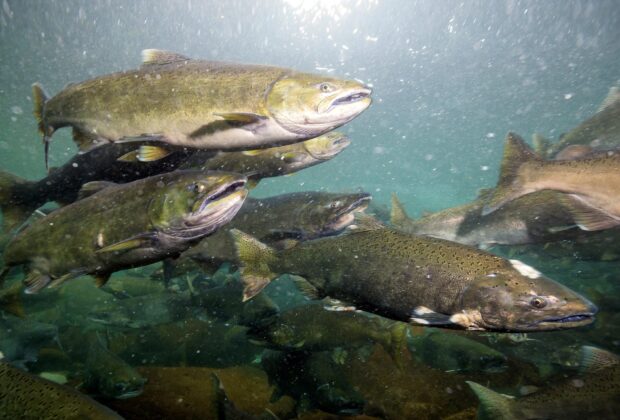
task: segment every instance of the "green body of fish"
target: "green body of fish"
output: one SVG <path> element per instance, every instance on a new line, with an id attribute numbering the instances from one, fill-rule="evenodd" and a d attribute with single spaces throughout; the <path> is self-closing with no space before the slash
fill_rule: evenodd
<path id="1" fill-rule="evenodd" d="M 507 136 L 499 183 L 493 194 L 489 197 L 483 210 L 483 214 L 489 214 L 516 198 L 541 190 L 554 190 L 568 195 L 564 202 L 572 214 L 576 224 L 584 230 L 601 230 L 620 225 L 620 152 L 602 152 L 589 157 L 576 160 L 554 161 L 543 161 L 532 152 L 521 138 L 511 133 Z"/>
<path id="2" fill-rule="evenodd" d="M 8 245 L 4 254 L 4 260 L 7 267 L 25 265 L 29 268 L 26 284 L 30 292 L 34 292 L 46 286 L 53 280 L 57 284 L 79 275 L 90 274 L 98 277 L 100 284 L 105 282 L 112 272 L 131 267 L 145 265 L 180 253 L 189 247 L 191 243 L 211 233 L 230 220 L 241 206 L 247 192 L 243 188 L 246 178 L 235 174 L 212 172 L 180 171 L 143 179 L 126 184 L 109 186 L 89 197 L 57 210 L 25 228 Z"/>
<path id="3" fill-rule="evenodd" d="M 72 420 L 85 419 L 100 420 L 123 419 L 111 410 L 88 397 L 67 386 L 60 385 L 17 369 L 5 363 L 0 362 L 0 412 L 3 417 L 9 419 L 31 418 L 42 419 L 67 419 Z"/>
<path id="4" fill-rule="evenodd" d="M 392 224 L 400 230 L 410 233 L 430 236 L 470 245 L 485 247 L 496 245 L 514 245 L 536 243 L 545 243 L 564 239 L 574 236 L 575 224 L 572 214 L 562 199 L 563 194 L 551 191 L 542 191 L 516 199 L 508 203 L 497 211 L 485 216 L 481 215 L 484 199 L 480 198 L 468 204 L 443 210 L 414 220 L 408 217 L 401 204 L 394 197 L 393 199 Z"/>
<path id="5" fill-rule="evenodd" d="M 467 382 L 481 401 L 479 412 L 479 419 L 503 419 L 507 420 L 536 419 L 565 419 L 569 418 L 598 419 L 617 419 L 620 406 L 620 364 L 617 356 L 602 350 L 590 347 L 584 347 L 583 352 L 588 353 L 594 353 L 594 359 L 586 366 L 582 366 L 582 374 L 526 396 L 516 399 L 512 399 L 473 382 Z"/>
<path id="6" fill-rule="evenodd" d="M 189 168 L 198 167 L 209 170 L 219 170 L 243 174 L 252 180 L 258 181 L 263 178 L 279 176 L 290 174 L 326 161 L 334 157 L 350 144 L 350 140 L 343 134 L 338 132 L 332 132 L 319 137 L 294 144 L 270 148 L 239 152 L 221 152 L 207 160 L 203 159 L 195 166 L 192 159 L 181 168 Z"/>
<path id="7" fill-rule="evenodd" d="M 284 311 L 271 318 L 259 323 L 248 331 L 248 335 L 254 340 L 261 342 L 266 346 L 275 350 L 292 351 L 322 351 L 331 350 L 337 347 L 360 347 L 367 344 L 378 343 L 382 345 L 390 355 L 394 357 L 404 349 L 407 329 L 407 324 L 391 321 L 377 316 L 357 311 L 341 310 L 337 307 L 333 309 L 323 303 L 315 303 L 301 306 Z M 331 333 L 338 330 L 337 334 Z"/>
<path id="8" fill-rule="evenodd" d="M 417 324 L 485 330 L 520 331 L 533 331 L 569 328 L 592 323 L 596 307 L 578 294 L 544 276 L 533 268 L 515 260 L 508 260 L 459 244 L 438 239 L 412 235 L 381 227 L 331 238 L 325 238 L 301 243 L 289 249 L 277 251 L 238 230 L 232 230 L 242 267 L 241 274 L 246 286 L 244 298 L 249 299 L 261 291 L 271 280 L 284 273 L 295 274 L 306 278 L 319 294 L 332 297 L 393 319 L 409 321 Z"/>
<path id="9" fill-rule="evenodd" d="M 488 346 L 458 334 L 440 332 L 436 330 L 432 330 L 420 335 L 408 337 L 408 345 L 412 355 L 421 362 L 433 368 L 447 372 L 484 372 L 489 373 L 500 372 L 506 368 L 506 356 Z"/>
<path id="10" fill-rule="evenodd" d="M 213 271 L 224 262 L 237 262 L 234 243 L 228 232 L 234 228 L 244 231 L 272 245 L 286 239 L 307 240 L 338 233 L 353 221 L 355 212 L 362 211 L 370 200 L 370 196 L 366 193 L 346 194 L 314 192 L 297 192 L 260 199 L 248 199 L 234 219 L 222 231 L 211 236 L 182 254 L 181 258 L 190 258 Z"/>
<path id="11" fill-rule="evenodd" d="M 347 81 L 275 67 L 195 60 L 173 53 L 147 49 L 143 53 L 144 63 L 140 69 L 112 74 L 70 85 L 48 101 L 39 85 L 34 86 L 35 112 L 46 140 L 60 127 L 73 126 L 75 138 L 83 151 L 100 143 L 131 139 L 155 140 L 171 145 L 224 150 L 241 150 L 275 146 L 296 142 L 321 135 L 351 120 L 370 105 L 370 89 L 355 81 Z"/>

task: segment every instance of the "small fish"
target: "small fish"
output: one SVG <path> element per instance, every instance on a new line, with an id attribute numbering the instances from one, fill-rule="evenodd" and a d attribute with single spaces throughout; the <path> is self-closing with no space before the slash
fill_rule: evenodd
<path id="1" fill-rule="evenodd" d="M 508 420 L 527 419 L 580 419 L 617 419 L 620 406 L 620 359 L 615 355 L 604 350 L 592 347 L 584 346 L 581 367 L 581 374 L 520 398 L 515 399 L 496 392 L 472 381 L 466 381 L 480 401 L 479 418 L 504 419 Z"/>
<path id="2" fill-rule="evenodd" d="M 55 346 L 58 340 L 58 327 L 54 325 L 35 321 L 27 319 L 22 319 L 11 316 L 0 317 L 0 351 L 3 355 L 3 361 L 8 362 L 19 367 L 25 367 L 25 363 L 35 362 L 38 358 L 39 350 L 46 346 Z"/>
<path id="3" fill-rule="evenodd" d="M 90 343 L 88 354 L 85 365 L 86 375 L 83 387 L 90 393 L 101 395 L 108 398 L 123 399 L 136 397 L 142 393 L 146 380 L 132 367 L 119 357 L 109 351 L 100 336 L 95 333 L 88 336 L 86 341 Z"/>
<path id="4" fill-rule="evenodd" d="M 577 160 L 555 161 L 544 161 L 537 157 L 519 136 L 509 132 L 506 141 L 498 186 L 488 198 L 482 212 L 483 216 L 490 214 L 516 198 L 542 190 L 554 190 L 566 194 L 564 201 L 577 225 L 584 230 L 601 230 L 620 225 L 620 152 L 605 152 Z"/>
<path id="5" fill-rule="evenodd" d="M 27 269 L 26 288 L 27 293 L 34 293 L 49 285 L 57 286 L 70 279 L 86 274 L 95 275 L 99 286 L 105 284 L 112 273 L 122 269 L 149 264 L 179 254 L 200 238 L 210 234 L 229 221 L 240 208 L 247 194 L 244 176 L 220 172 L 177 171 L 120 185 L 103 184 L 104 188 L 97 192 L 95 186 L 86 184 L 95 194 L 62 208 L 31 224 L 16 235 L 7 246 L 4 254 L 5 268 L 0 274 L 0 281 L 12 267 L 25 265 Z M 101 247 L 100 234 L 105 246 Z"/>
<path id="6" fill-rule="evenodd" d="M 400 230 L 414 234 L 420 234 L 480 247 L 484 249 L 497 245 L 514 245 L 536 243 L 546 243 L 574 237 L 578 231 L 573 216 L 563 198 L 564 194 L 552 191 L 541 191 L 521 197 L 510 202 L 496 211 L 485 216 L 481 214 L 486 198 L 493 191 L 485 191 L 483 195 L 470 203 L 429 214 L 415 220 L 411 219 L 396 196 L 392 196 L 391 224 Z"/>
<path id="7" fill-rule="evenodd" d="M 359 82 L 343 80 L 325 76 L 296 72 L 287 68 L 197 60 L 173 52 L 150 49 L 142 51 L 143 63 L 139 69 L 120 72 L 69 85 L 55 96 L 49 99 L 39 84 L 33 84 L 34 112 L 46 146 L 46 162 L 50 138 L 57 129 L 66 126 L 73 127 L 74 139 L 83 152 L 108 142 L 127 141 L 152 141 L 157 148 L 169 145 L 218 150 L 244 150 L 285 145 L 319 136 L 348 122 L 369 107 L 371 90 Z"/>
<path id="8" fill-rule="evenodd" d="M 301 276 L 308 280 L 308 285 L 318 297 L 327 296 L 395 320 L 407 321 L 419 325 L 466 329 L 520 332 L 574 328 L 592 323 L 597 309 L 591 302 L 564 286 L 545 277 L 535 269 L 517 260 L 508 260 L 459 244 L 438 239 L 411 235 L 380 226 L 368 226 L 344 235 L 304 242 L 279 252 L 238 230 L 232 230 L 241 264 L 241 277 L 245 284 L 244 299 L 249 299 L 259 293 L 275 278 L 285 273 Z"/>
<path id="9" fill-rule="evenodd" d="M 308 140 L 299 143 L 277 147 L 236 152 L 220 152 L 215 156 L 206 160 L 197 154 L 200 158 L 198 165 L 193 162 L 197 159 L 192 158 L 182 165 L 181 169 L 188 169 L 199 168 L 205 170 L 219 170 L 244 174 L 253 184 L 265 178 L 291 174 L 329 160 L 343 151 L 351 142 L 345 134 L 338 132 L 331 132 L 324 135 Z"/>
<path id="10" fill-rule="evenodd" d="M 424 334 L 416 335 L 409 335 L 407 342 L 412 355 L 421 362 L 433 368 L 447 372 L 474 372 L 495 373 L 504 371 L 508 367 L 506 356 L 499 352 L 479 342 L 457 334 L 449 332 L 445 333 L 438 330 L 427 330 Z"/>
<path id="11" fill-rule="evenodd" d="M 570 146 L 584 146 L 594 150 L 604 150 L 616 149 L 620 147 L 620 104 L 620 88 L 617 86 L 613 86 L 601 105 L 596 114 L 584 121 L 580 125 L 568 132 L 562 135 L 557 143 L 550 145 L 545 156 L 557 158 L 557 154 Z"/>
<path id="12" fill-rule="evenodd" d="M 284 247 L 291 241 L 308 240 L 338 234 L 354 222 L 354 215 L 364 210 L 372 198 L 366 193 L 340 194 L 308 191 L 285 194 L 259 199 L 248 198 L 238 214 L 223 230 L 204 240 L 181 255 L 178 261 L 174 262 L 167 261 L 169 273 L 174 271 L 175 266 L 182 265 L 184 260 L 188 258 L 196 262 L 207 272 L 213 272 L 224 262 L 238 263 L 234 243 L 228 231 L 234 228 L 242 230 L 273 246 Z"/>
<path id="13" fill-rule="evenodd" d="M 3 418 L 12 419 L 30 418 L 43 419 L 81 419 L 104 420 L 122 419 L 122 417 L 103 405 L 71 388 L 42 378 L 22 371 L 0 361 L 0 412 Z"/>
<path id="14" fill-rule="evenodd" d="M 398 364 L 402 361 L 402 353 L 406 348 L 407 324 L 388 320 L 383 318 L 362 312 L 352 311 L 333 311 L 325 308 L 325 303 L 319 302 L 292 308 L 256 323 L 249 329 L 247 333 L 251 340 L 274 350 L 293 351 L 325 351 L 332 350 L 338 347 L 345 348 L 358 348 L 368 344 L 380 343 Z M 328 331 L 338 331 L 337 335 Z"/>

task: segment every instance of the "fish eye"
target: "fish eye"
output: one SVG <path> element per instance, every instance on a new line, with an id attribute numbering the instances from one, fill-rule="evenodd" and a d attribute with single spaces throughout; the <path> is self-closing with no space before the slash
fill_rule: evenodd
<path id="1" fill-rule="evenodd" d="M 530 305 L 538 309 L 542 309 L 543 308 L 547 305 L 547 301 L 544 298 L 540 297 L 535 297 L 530 301 Z"/>
<path id="2" fill-rule="evenodd" d="M 204 193 L 206 191 L 206 187 L 204 184 L 198 183 L 196 183 L 191 187 L 193 191 L 194 192 L 198 194 Z"/>
<path id="3" fill-rule="evenodd" d="M 335 90 L 335 87 L 329 83 L 325 82 L 319 85 L 319 90 L 322 92 L 326 93 L 331 92 Z"/>

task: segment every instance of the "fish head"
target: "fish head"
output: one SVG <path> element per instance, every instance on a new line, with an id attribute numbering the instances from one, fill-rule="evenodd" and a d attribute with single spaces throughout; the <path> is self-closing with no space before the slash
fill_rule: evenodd
<path id="1" fill-rule="evenodd" d="M 247 178 L 241 175 L 225 172 L 180 171 L 179 176 L 171 177 L 170 184 L 160 192 L 157 198 L 152 201 L 149 207 L 150 219 L 153 226 L 168 235 L 189 240 L 201 237 L 212 233 L 231 220 L 241 207 L 248 193 L 246 186 Z"/>
<path id="2" fill-rule="evenodd" d="M 355 221 L 355 213 L 362 212 L 366 209 L 371 199 L 370 195 L 366 193 L 354 193 L 352 194 L 326 194 L 322 199 L 312 200 L 299 209 L 302 213 L 300 215 L 300 226 L 303 230 L 305 239 L 310 239 L 338 234 Z"/>
<path id="3" fill-rule="evenodd" d="M 126 399 L 138 396 L 142 393 L 147 380 L 136 371 L 128 366 L 128 368 L 121 371 L 115 370 L 101 379 L 101 387 L 100 391 L 107 397 L 118 399 Z"/>
<path id="4" fill-rule="evenodd" d="M 467 308 L 462 313 L 451 316 L 456 322 L 461 321 L 463 326 L 470 321 L 474 328 L 490 330 L 517 332 L 546 331 L 573 328 L 591 324 L 597 311 L 596 306 L 585 298 L 567 287 L 544 276 L 533 268 L 517 260 L 510 260 L 505 267 L 493 271 L 477 279 L 465 292 L 463 298 L 463 306 Z"/>
<path id="5" fill-rule="evenodd" d="M 371 89 L 360 82 L 333 78 L 306 73 L 292 72 L 281 78 L 275 83 L 267 94 L 266 105 L 269 112 L 281 127 L 301 137 L 312 137 L 321 135 L 350 121 L 366 109 L 371 103 Z"/>
<path id="6" fill-rule="evenodd" d="M 302 143 L 304 148 L 314 159 L 323 161 L 324 160 L 329 160 L 341 152 L 351 144 L 350 139 L 344 133 L 338 132 L 331 132 L 309 140 Z"/>

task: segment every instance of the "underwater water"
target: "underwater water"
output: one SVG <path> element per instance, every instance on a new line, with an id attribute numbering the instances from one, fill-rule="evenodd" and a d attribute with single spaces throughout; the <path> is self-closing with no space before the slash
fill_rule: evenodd
<path id="1" fill-rule="evenodd" d="M 383 418 L 387 419 L 552 418 L 613 418 L 620 401 L 620 162 L 616 151 L 620 146 L 620 3 L 613 1 L 407 1 L 403 0 L 123 1 L 2 0 L 0 15 L 0 199 L 4 279 L 0 293 L 0 418 L 68 418 L 78 412 L 87 418 Z M 335 128 L 351 141 L 329 143 L 337 151 L 323 159 L 309 151 L 277 152 L 275 173 L 300 164 L 286 174 L 262 174 L 270 163 L 235 164 L 242 159 L 256 159 L 269 141 L 239 146 L 230 159 L 208 156 L 184 167 L 185 153 L 194 153 L 202 136 L 232 133 L 227 140 L 269 134 L 265 121 L 274 121 L 274 109 L 288 113 L 289 123 L 301 113 L 299 143 Z M 493 209 L 520 163 L 549 181 Z M 77 100 L 82 81 L 140 68 L 144 49 L 160 49 L 183 55 L 161 54 L 113 89 L 102 80 Z M 176 232 L 175 212 L 183 212 L 185 229 L 217 205 L 199 236 L 174 242 L 160 233 Z M 299 74 L 265 73 L 244 63 L 274 66 L 311 74 L 303 84 L 266 103 L 281 81 L 303 79 Z M 165 156 L 153 162 L 118 163 L 119 157 L 154 143 Z M 342 107 L 349 117 L 309 136 L 311 118 L 324 118 Z M 201 67 L 177 77 L 195 59 L 235 63 L 233 70 Z M 81 154 L 72 136 L 72 126 L 98 140 Z M 50 138 L 48 173 L 35 109 L 42 110 L 42 127 Z M 64 385 L 53 393 L 24 398 L 43 384 L 38 377 Z M 38 81 L 51 98 L 41 106 L 30 85 Z M 180 148 L 168 143 L 173 133 L 194 133 Z M 116 139 L 142 136 L 142 143 L 99 144 L 118 134 Z M 206 178 L 204 167 L 243 173 Z M 319 93 L 341 95 L 328 106 L 315 98 Z M 93 184 L 77 197 L 82 183 L 105 180 L 123 185 Z M 572 160 L 550 162 L 571 145 Z M 122 145 L 113 157 L 93 154 Z M 370 97 L 372 105 L 347 112 Z M 161 79 L 176 86 L 152 88 Z M 379 221 L 358 216 L 364 208 Z M 194 169 L 177 176 L 175 169 Z"/>

